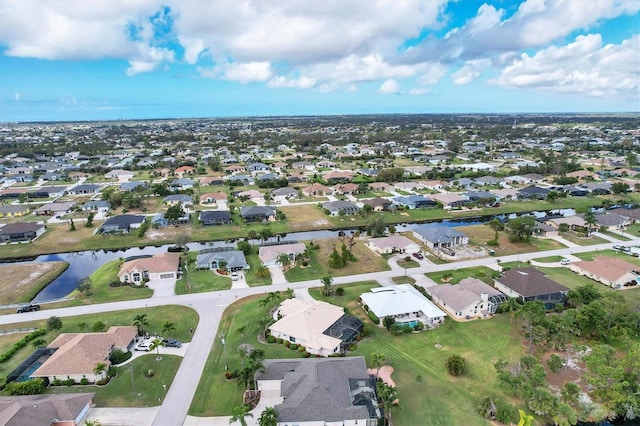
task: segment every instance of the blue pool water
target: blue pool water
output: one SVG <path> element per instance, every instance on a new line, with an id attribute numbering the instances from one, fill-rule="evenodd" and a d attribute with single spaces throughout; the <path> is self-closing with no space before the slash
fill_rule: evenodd
<path id="1" fill-rule="evenodd" d="M 29 376 L 39 368 L 42 364 L 42 362 L 36 361 L 26 370 L 23 373 L 16 381 L 17 382 L 21 382 L 29 380 L 30 378 Z"/>

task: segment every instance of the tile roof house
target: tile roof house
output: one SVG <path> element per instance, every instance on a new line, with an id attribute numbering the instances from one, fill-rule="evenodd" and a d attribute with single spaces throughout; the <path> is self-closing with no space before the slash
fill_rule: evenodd
<path id="1" fill-rule="evenodd" d="M 617 289 L 628 287 L 634 287 L 640 285 L 640 267 L 634 264 L 615 257 L 603 256 L 599 256 L 591 261 L 580 261 L 571 263 L 570 269 L 574 272 L 597 281 L 607 286 Z"/>
<path id="2" fill-rule="evenodd" d="M 625 216 L 616 213 L 608 212 L 607 213 L 597 214 L 595 216 L 596 222 L 598 226 L 604 226 L 610 229 L 619 229 L 622 227 L 628 226 L 632 224 L 632 220 Z"/>
<path id="3" fill-rule="evenodd" d="M 73 195 L 94 194 L 100 192 L 101 186 L 96 184 L 81 184 L 69 189 L 68 192 L 69 194 Z"/>
<path id="4" fill-rule="evenodd" d="M 135 342 L 138 330 L 136 326 L 114 326 L 105 332 L 95 333 L 62 333 L 46 347 L 51 348 L 56 348 L 55 352 L 37 369 L 29 376 L 33 378 L 42 377 L 50 380 L 72 378 L 78 383 L 83 378 L 87 378 L 91 382 L 102 379 L 93 372 L 98 363 L 104 363 L 108 369 L 111 364 L 109 357 L 113 349 L 118 349 L 124 352 L 129 351 Z"/>
<path id="5" fill-rule="evenodd" d="M 70 211 L 75 206 L 75 202 L 54 202 L 52 203 L 48 203 L 41 206 L 34 210 L 34 214 L 39 216 L 41 215 L 50 216 L 62 213 L 66 213 Z"/>
<path id="6" fill-rule="evenodd" d="M 259 247 L 259 257 L 263 265 L 269 267 L 278 266 L 277 258 L 282 254 L 288 254 L 291 261 L 295 261 L 295 258 L 306 250 L 306 246 L 302 243 L 291 243 L 287 244 L 283 244 L 263 246 Z"/>
<path id="7" fill-rule="evenodd" d="M 29 222 L 17 222 L 8 224 L 0 228 L 0 244 L 8 243 L 27 242 L 31 242 L 44 233 L 46 229 L 45 226 L 37 223 Z"/>
<path id="8" fill-rule="evenodd" d="M 427 327 L 433 328 L 444 322 L 446 314 L 419 292 L 411 285 L 406 284 L 388 286 L 373 288 L 367 293 L 360 294 L 361 303 L 367 306 L 369 311 L 373 312 L 377 317 L 381 319 L 387 316 L 391 316 L 395 319 L 395 323 L 402 326 L 409 326 L 413 327 L 417 322 L 421 322 Z"/>
<path id="9" fill-rule="evenodd" d="M 421 246 L 412 240 L 402 235 L 393 235 L 391 236 L 376 238 L 370 238 L 367 243 L 367 245 L 370 249 L 379 254 L 402 253 L 412 254 L 421 251 Z"/>
<path id="10" fill-rule="evenodd" d="M 210 252 L 206 249 L 200 251 L 196 259 L 196 265 L 198 269 L 209 269 L 213 270 L 218 269 L 223 265 L 230 271 L 236 271 L 249 269 L 250 267 L 247 262 L 243 251 L 235 250 L 220 251 L 218 250 Z"/>
<path id="11" fill-rule="evenodd" d="M 550 279 L 542 272 L 532 267 L 510 269 L 495 280 L 494 287 L 509 297 L 515 297 L 525 301 L 531 301 L 538 300 L 542 301 L 547 309 L 553 309 L 556 303 L 564 303 L 566 299 L 566 295 L 569 289 L 562 285 Z"/>
<path id="12" fill-rule="evenodd" d="M 253 222 L 267 220 L 275 220 L 276 214 L 276 208 L 271 206 L 242 206 L 240 209 L 240 214 L 241 218 L 247 222 Z"/>
<path id="13" fill-rule="evenodd" d="M 542 200 L 546 199 L 548 194 L 550 191 L 549 189 L 534 186 L 528 187 L 517 190 L 519 194 L 518 197 L 522 199 L 535 199 Z"/>
<path id="14" fill-rule="evenodd" d="M 91 406 L 94 393 L 62 394 L 47 394 L 0 397 L 0 424 L 7 426 L 41 425 L 54 426 L 74 426 L 81 425 Z"/>
<path id="15" fill-rule="evenodd" d="M 314 184 L 306 187 L 302 189 L 303 194 L 307 196 L 318 196 L 333 195 L 333 189 L 321 184 Z"/>
<path id="16" fill-rule="evenodd" d="M 375 197 L 377 198 L 361 200 L 362 204 L 371 206 L 373 211 L 379 212 L 382 211 L 388 211 L 392 203 L 392 201 L 379 197 Z"/>
<path id="17" fill-rule="evenodd" d="M 184 207 L 193 205 L 193 199 L 191 196 L 183 194 L 172 194 L 163 198 L 163 203 L 171 206 L 175 205 L 180 204 Z"/>
<path id="18" fill-rule="evenodd" d="M 468 276 L 455 285 L 449 284 L 442 284 L 427 288 L 427 292 L 432 296 L 433 300 L 451 316 L 458 319 L 467 319 L 485 317 L 496 312 L 497 308 L 508 298 L 498 290 L 480 280 Z"/>
<path id="19" fill-rule="evenodd" d="M 179 253 L 165 252 L 148 257 L 142 257 L 127 261 L 122 264 L 118 273 L 118 278 L 124 283 L 142 284 L 146 280 L 154 280 L 177 279 L 178 272 L 180 261 L 180 257 Z"/>
<path id="20" fill-rule="evenodd" d="M 429 199 L 423 196 L 419 195 L 411 195 L 407 196 L 398 196 L 393 198 L 393 203 L 399 206 L 403 206 L 412 209 L 428 207 L 432 207 L 436 205 L 436 202 Z"/>
<path id="21" fill-rule="evenodd" d="M 459 207 L 469 203 L 469 201 L 459 193 L 450 193 L 442 193 L 432 194 L 428 195 L 428 198 L 433 201 L 442 203 L 444 209 L 450 209 L 455 207 Z"/>
<path id="22" fill-rule="evenodd" d="M 353 425 L 372 426 L 377 424 L 377 419 L 382 416 L 377 399 L 375 378 L 368 373 L 364 357 L 351 357 L 347 358 L 321 358 L 264 360 L 265 370 L 256 374 L 259 391 L 278 390 L 281 400 L 273 405 L 277 414 L 278 424 L 304 425 Z"/>
<path id="23" fill-rule="evenodd" d="M 354 177 L 354 173 L 349 171 L 333 171 L 323 175 L 323 178 L 328 184 L 346 183 L 351 181 Z"/>
<path id="24" fill-rule="evenodd" d="M 217 204 L 218 202 L 222 202 L 226 203 L 228 197 L 225 192 L 219 191 L 221 192 L 212 192 L 204 194 L 199 197 L 199 204 Z"/>
<path id="25" fill-rule="evenodd" d="M 555 229 L 559 229 L 561 224 L 566 224 L 570 230 L 573 230 L 577 227 L 584 227 L 586 224 L 583 218 L 577 215 L 575 216 L 571 216 L 555 218 L 548 219 L 543 222 L 551 226 Z"/>
<path id="26" fill-rule="evenodd" d="M 26 215 L 31 211 L 29 206 L 19 205 L 0 205 L 0 218 L 5 217 L 9 218 L 10 217 L 18 217 Z"/>
<path id="27" fill-rule="evenodd" d="M 321 356 L 327 356 L 341 352 L 359 334 L 363 327 L 363 323 L 359 320 L 345 314 L 343 308 L 320 301 L 310 302 L 295 298 L 284 300 L 274 313 L 274 319 L 279 319 L 268 328 L 272 336 L 303 346 L 309 353 Z"/>

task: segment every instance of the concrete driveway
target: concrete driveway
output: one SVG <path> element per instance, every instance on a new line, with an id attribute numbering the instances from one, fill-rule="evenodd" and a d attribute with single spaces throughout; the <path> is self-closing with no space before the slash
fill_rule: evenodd
<path id="1" fill-rule="evenodd" d="M 160 280 L 150 280 L 147 284 L 148 287 L 151 288 L 154 292 L 152 297 L 161 297 L 172 296 L 176 295 L 175 290 L 176 279 L 164 279 Z"/>

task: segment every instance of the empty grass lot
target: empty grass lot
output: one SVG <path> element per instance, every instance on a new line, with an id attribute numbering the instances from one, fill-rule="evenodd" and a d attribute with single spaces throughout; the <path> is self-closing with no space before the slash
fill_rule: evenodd
<path id="1" fill-rule="evenodd" d="M 357 241 L 351 250 L 356 259 L 354 262 L 350 261 L 344 267 L 337 269 L 328 267 L 328 258 L 333 251 L 334 245 L 341 254 L 342 243 L 336 239 L 323 239 L 315 242 L 319 249 L 311 251 L 310 262 L 308 267 L 303 267 L 301 262 L 298 262 L 296 266 L 285 273 L 287 280 L 291 282 L 303 281 L 320 278 L 327 275 L 334 276 L 342 276 L 383 271 L 391 269 L 385 259 L 375 254 L 369 249 L 365 247 L 363 241 Z"/>
<path id="2" fill-rule="evenodd" d="M 40 262 L 36 263 L 29 263 L 0 265 L 0 274 L 3 278 L 0 287 L 0 305 L 4 304 L 25 303 L 30 301 L 45 287 L 66 270 L 69 265 L 67 262 Z"/>
<path id="3" fill-rule="evenodd" d="M 329 216 L 324 213 L 316 204 L 309 204 L 308 205 L 288 206 L 279 207 L 278 209 L 286 215 L 286 221 L 291 230 L 310 229 L 328 229 L 330 226 Z"/>
<path id="4" fill-rule="evenodd" d="M 498 272 L 488 267 L 480 266 L 480 267 L 457 269 L 446 271 L 428 273 L 424 274 L 438 284 L 446 283 L 455 284 L 459 283 L 463 279 L 469 277 L 476 278 L 486 283 L 491 284 L 493 283 L 492 275 L 499 273 Z"/>
<path id="5" fill-rule="evenodd" d="M 556 241 L 548 239 L 534 238 L 530 238 L 529 243 L 514 243 L 509 240 L 509 233 L 502 231 L 498 233 L 498 246 L 486 246 L 487 242 L 493 240 L 495 234 L 492 228 L 485 224 L 457 228 L 468 236 L 470 241 L 469 245 L 476 246 L 480 246 L 495 250 L 496 256 L 510 255 L 512 254 L 525 253 L 563 248 L 564 246 Z"/>
<path id="6" fill-rule="evenodd" d="M 576 233 L 572 232 L 560 232 L 560 237 L 580 246 L 584 246 L 602 244 L 610 242 L 609 240 L 593 235 L 588 236 L 590 237 L 579 237 Z"/>

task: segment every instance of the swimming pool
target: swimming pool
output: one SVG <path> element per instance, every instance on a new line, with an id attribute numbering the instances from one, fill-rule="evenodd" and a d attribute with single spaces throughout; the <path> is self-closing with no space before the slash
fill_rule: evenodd
<path id="1" fill-rule="evenodd" d="M 30 380 L 30 375 L 38 369 L 42 364 L 42 362 L 36 361 L 16 379 L 16 382 L 21 382 L 25 381 Z"/>

